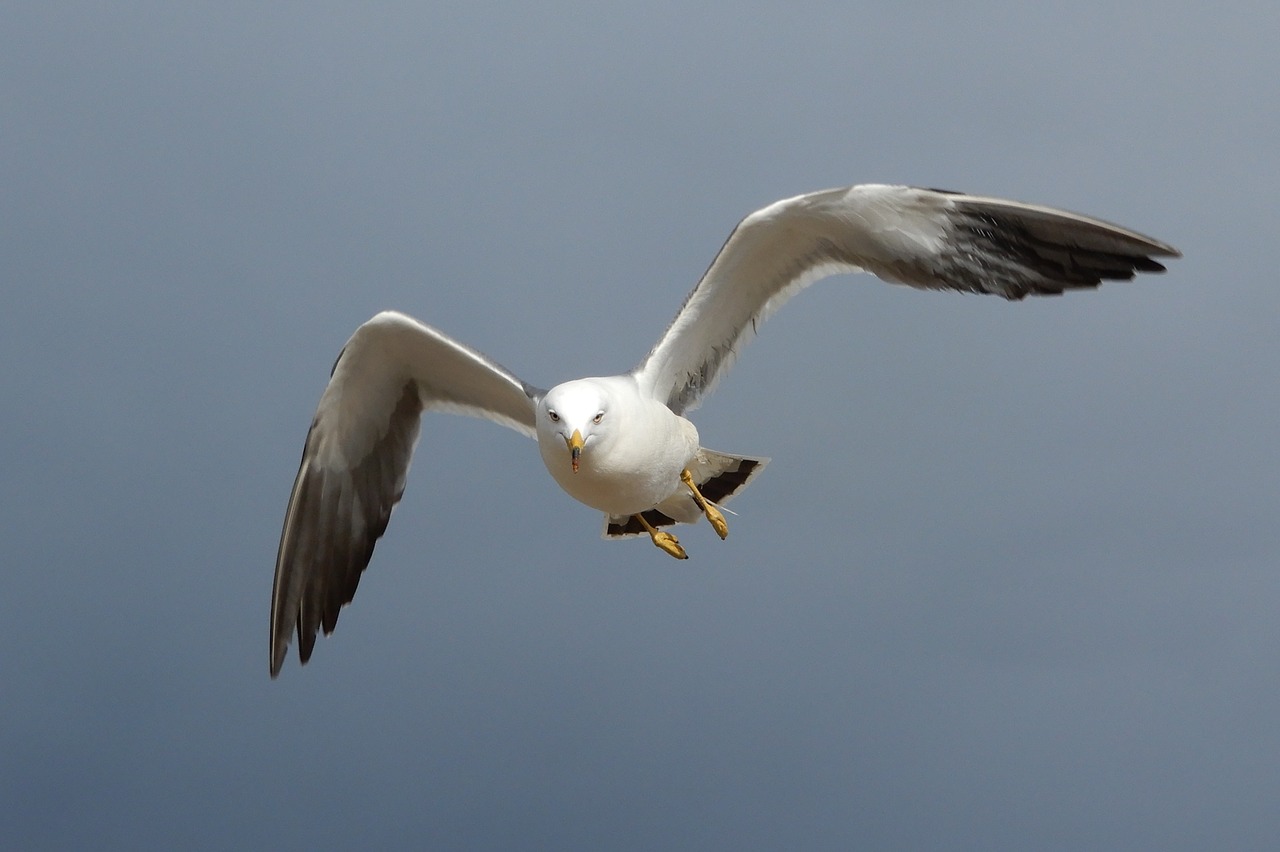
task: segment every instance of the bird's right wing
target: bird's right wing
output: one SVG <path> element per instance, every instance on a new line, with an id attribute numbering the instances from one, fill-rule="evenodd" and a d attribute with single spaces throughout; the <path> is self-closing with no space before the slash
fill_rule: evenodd
<path id="1" fill-rule="evenodd" d="M 278 551 L 270 614 L 270 671 L 273 678 L 279 671 L 296 628 L 300 661 L 310 658 L 318 628 L 333 631 L 341 607 L 352 600 L 359 580 L 402 492 L 418 435 L 421 415 L 426 410 L 450 411 L 492 420 L 534 437 L 536 402 L 545 392 L 527 384 L 490 359 L 434 329 L 399 313 L 383 312 L 361 326 L 344 347 L 315 413 L 287 508 Z"/>
<path id="2" fill-rule="evenodd" d="M 1135 273 L 1164 271 L 1154 257 L 1178 257 L 1172 246 L 1111 223 L 1057 209 L 1001 199 L 913 187 L 869 184 L 811 193 L 780 201 L 747 216 L 734 230 L 657 345 L 633 372 L 643 390 L 679 413 L 693 409 L 733 361 L 758 325 L 802 288 L 823 277 L 844 272 L 868 271 L 885 280 L 921 288 L 994 294 L 1011 300 L 1097 286 L 1103 280 L 1132 278 Z"/>

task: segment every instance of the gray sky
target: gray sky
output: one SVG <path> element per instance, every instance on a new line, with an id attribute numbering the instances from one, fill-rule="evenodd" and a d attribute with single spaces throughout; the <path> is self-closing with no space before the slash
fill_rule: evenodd
<path id="1" fill-rule="evenodd" d="M 369 846 L 423 848 L 1265 848 L 1280 834 L 1280 621 L 1277 289 L 1271 256 L 1280 224 L 1277 4 L 687 4 L 392 5 L 100 3 L 13 4 L 0 28 L 0 268 L 5 296 L 0 318 L 0 496 L 6 589 L 0 600 L 0 831 L 19 847 L 306 848 Z M 774 459 L 739 500 L 726 543 L 702 524 L 681 534 L 692 560 L 677 564 L 645 542 L 603 542 L 599 516 L 557 491 L 528 440 L 492 424 L 438 415 L 427 420 L 406 495 L 353 604 L 307 666 L 267 679 L 267 612 L 277 537 L 306 429 L 333 360 L 352 329 L 379 309 L 398 308 L 448 331 L 538 384 L 625 369 L 642 357 L 741 215 L 785 195 L 862 181 L 911 182 L 1054 204 L 1122 223 L 1178 245 L 1186 254 L 1165 276 L 1024 304 L 886 286 L 864 276 L 823 282 L 779 313 L 695 419 L 708 447 Z"/>

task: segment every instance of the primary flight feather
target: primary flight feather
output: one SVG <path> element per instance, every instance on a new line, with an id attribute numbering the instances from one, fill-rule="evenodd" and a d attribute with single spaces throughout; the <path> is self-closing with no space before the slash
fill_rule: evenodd
<path id="1" fill-rule="evenodd" d="M 548 472 L 569 495 L 605 513 L 605 536 L 645 535 L 672 557 L 687 558 L 684 549 L 665 527 L 706 517 L 722 539 L 728 528 L 718 506 L 742 490 L 768 460 L 718 453 L 701 447 L 697 430 L 684 414 L 696 408 L 764 319 L 804 286 L 834 273 L 867 271 L 887 281 L 923 288 L 994 294 L 1012 300 L 1098 286 L 1104 280 L 1130 279 L 1138 272 L 1163 272 L 1155 257 L 1179 257 L 1173 246 L 1116 225 L 1057 209 L 993 198 L 902 186 L 862 185 L 801 195 L 758 209 L 739 223 L 657 344 L 637 367 L 624 375 L 579 379 L 544 390 L 521 379 L 483 354 L 406 315 L 382 312 L 358 328 L 341 352 L 314 416 L 286 512 L 276 563 L 270 621 L 270 673 L 277 676 L 296 629 L 300 661 L 309 660 L 318 630 L 333 631 L 341 607 L 348 603 L 403 491 L 423 412 L 446 411 L 490 419 L 535 439 Z"/>

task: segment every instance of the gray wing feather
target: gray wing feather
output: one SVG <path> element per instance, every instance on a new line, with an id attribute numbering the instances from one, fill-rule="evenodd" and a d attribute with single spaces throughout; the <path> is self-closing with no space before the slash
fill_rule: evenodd
<path id="1" fill-rule="evenodd" d="M 386 312 L 361 326 L 342 350 L 310 427 L 286 512 L 277 557 L 270 616 L 270 671 L 273 678 L 279 672 L 296 629 L 300 661 L 310 659 L 318 630 L 333 632 L 341 608 L 352 600 L 361 577 L 403 491 L 424 410 L 445 410 L 486 418 L 533 436 L 535 403 L 544 391 L 525 383 L 485 356 L 404 315 Z"/>
<path id="2" fill-rule="evenodd" d="M 836 273 L 868 271 L 883 279 L 920 288 L 994 294 L 1011 300 L 1097 286 L 1102 280 L 1129 279 L 1137 272 L 1160 272 L 1165 268 L 1152 257 L 1180 255 L 1174 247 L 1111 223 L 1047 207 L 944 191 L 900 186 L 862 185 L 807 194 L 777 202 L 750 215 L 738 224 L 659 342 L 633 372 L 642 388 L 680 413 L 694 408 L 729 367 L 749 337 L 770 314 L 807 284 Z"/>

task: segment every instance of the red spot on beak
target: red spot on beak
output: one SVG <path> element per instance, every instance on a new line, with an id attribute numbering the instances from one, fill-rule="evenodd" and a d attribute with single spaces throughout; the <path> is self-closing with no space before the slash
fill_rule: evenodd
<path id="1" fill-rule="evenodd" d="M 579 430 L 575 430 L 570 438 L 566 438 L 566 443 L 571 453 L 571 465 L 574 473 L 578 472 L 580 464 L 580 456 L 585 442 Z"/>

